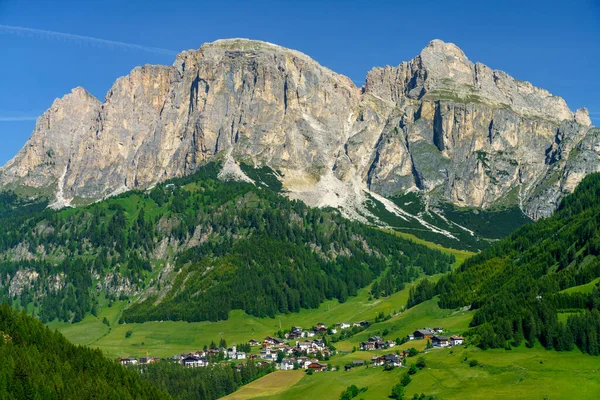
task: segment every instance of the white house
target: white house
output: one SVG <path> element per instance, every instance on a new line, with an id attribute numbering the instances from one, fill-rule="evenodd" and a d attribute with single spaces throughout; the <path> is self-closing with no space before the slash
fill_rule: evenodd
<path id="1" fill-rule="evenodd" d="M 287 359 L 283 359 L 281 363 L 279 365 L 279 369 L 282 370 L 293 370 L 296 360 L 292 358 L 293 359 L 289 359 L 285 358 Z"/>
<path id="2" fill-rule="evenodd" d="M 439 347 L 441 348 L 450 346 L 450 341 L 447 337 L 443 336 L 433 336 L 432 339 L 432 343 L 433 347 Z"/>
<path id="3" fill-rule="evenodd" d="M 462 345 L 464 342 L 464 338 L 459 336 L 451 336 L 450 339 L 450 344 L 451 346 Z"/>
<path id="4" fill-rule="evenodd" d="M 119 361 L 122 365 L 136 365 L 138 364 L 138 360 L 134 358 L 120 358 Z"/>
<path id="5" fill-rule="evenodd" d="M 346 329 L 350 328 L 351 325 L 348 323 L 343 322 L 339 324 L 340 329 Z"/>
<path id="6" fill-rule="evenodd" d="M 190 368 L 203 367 L 208 366 L 208 361 L 207 359 L 196 356 L 191 355 L 182 359 L 181 362 L 185 368 Z"/>

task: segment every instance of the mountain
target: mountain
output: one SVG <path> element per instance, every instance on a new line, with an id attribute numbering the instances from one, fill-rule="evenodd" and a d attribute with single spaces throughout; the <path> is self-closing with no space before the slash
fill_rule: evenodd
<path id="1" fill-rule="evenodd" d="M 227 319 L 231 310 L 242 310 L 251 315 L 262 317 L 316 308 L 326 299 L 346 300 L 360 289 L 376 281 L 381 295 L 395 293 L 417 277 L 449 271 L 455 257 L 360 223 L 343 218 L 337 210 L 312 208 L 279 195 L 280 184 L 273 170 L 243 167 L 254 183 L 220 180 L 223 166 L 209 163 L 191 175 L 167 181 L 148 191 L 133 191 L 84 207 L 38 212 L 5 220 L 0 235 L 0 301 L 9 301 L 16 307 L 31 307 L 44 322 L 58 320 L 79 322 L 90 312 L 96 315 L 103 299 L 131 299 L 132 305 L 122 313 L 122 320 L 128 322 L 156 320 L 214 321 Z"/>
<path id="2" fill-rule="evenodd" d="M 264 42 L 233 38 L 205 44 L 198 49 L 181 52 L 172 66 L 147 65 L 135 68 L 128 76 L 117 79 L 102 103 L 80 87 L 55 102 L 39 119 L 27 145 L 0 170 L 0 186 L 23 193 L 48 196 L 55 207 L 85 204 L 132 189 L 146 189 L 170 178 L 188 175 L 209 161 L 219 161 L 231 171 L 237 171 L 242 163 L 258 167 L 267 166 L 276 171 L 288 197 L 302 200 L 311 206 L 340 208 L 346 216 L 365 222 L 378 219 L 367 205 L 373 201 L 426 230 L 458 240 L 456 231 L 469 232 L 448 222 L 442 229 L 422 220 L 423 215 L 445 221 L 444 205 L 491 210 L 519 207 L 532 219 L 550 215 L 560 201 L 587 173 L 598 171 L 598 129 L 593 129 L 586 108 L 572 112 L 562 98 L 479 63 L 472 63 L 456 45 L 433 39 L 414 60 L 392 67 L 371 69 L 362 88 L 357 88 L 351 80 L 326 68 L 302 53 Z M 401 203 L 386 200 L 416 192 L 425 206 L 416 213 L 405 212 Z"/>
<path id="3" fill-rule="evenodd" d="M 170 399 L 168 394 L 157 389 L 145 380 L 135 371 L 126 369 L 115 362 L 104 357 L 101 351 L 74 345 L 57 332 L 52 332 L 40 322 L 23 313 L 18 313 L 6 305 L 0 305 L 0 381 L 0 399 L 88 399 L 100 397 L 110 399 Z"/>
<path id="4" fill-rule="evenodd" d="M 473 328 L 470 333 L 474 341 L 484 348 L 516 345 L 525 341 L 531 348 L 538 340 L 546 349 L 569 350 L 576 346 L 584 352 L 594 355 L 600 354 L 600 289 L 598 285 L 600 274 L 600 174 L 590 174 L 579 184 L 573 194 L 564 198 L 553 216 L 524 227 L 468 260 L 456 271 L 441 278 L 435 286 L 422 283 L 411 296 L 414 304 L 440 294 L 439 306 L 447 308 L 469 306 L 476 311 L 471 324 Z"/>

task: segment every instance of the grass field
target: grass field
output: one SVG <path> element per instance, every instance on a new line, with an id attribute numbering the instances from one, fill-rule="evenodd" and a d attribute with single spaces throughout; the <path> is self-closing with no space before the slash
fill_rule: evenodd
<path id="1" fill-rule="evenodd" d="M 305 376 L 305 371 L 276 371 L 244 386 L 235 392 L 223 398 L 227 400 L 242 400 L 251 399 L 259 397 L 272 396 L 276 396 L 293 386 Z"/>
<path id="2" fill-rule="evenodd" d="M 388 229 L 384 230 L 389 233 L 394 234 L 400 237 L 411 240 L 416 243 L 421 244 L 433 249 L 440 250 L 446 253 L 454 255 L 456 259 L 454 267 L 461 265 L 465 260 L 475 254 L 475 253 L 467 251 L 448 248 L 442 246 L 438 244 L 434 243 L 421 239 L 414 235 L 409 233 L 401 232 Z"/>
<path id="3" fill-rule="evenodd" d="M 330 325 L 340 322 L 351 322 L 366 319 L 373 320 L 378 313 L 382 311 L 386 314 L 401 310 L 408 298 L 408 288 L 386 298 L 369 300 L 368 288 L 361 289 L 356 296 L 341 304 L 336 300 L 326 301 L 317 309 L 282 315 L 276 318 L 257 318 L 240 311 L 233 311 L 227 321 L 190 323 L 169 321 L 159 322 L 149 322 L 138 324 L 117 324 L 119 313 L 126 305 L 122 302 L 114 303 L 111 308 L 104 306 L 101 310 L 98 317 L 88 316 L 82 321 L 76 324 L 53 322 L 48 325 L 61 331 L 68 339 L 77 344 L 84 344 L 100 348 L 110 357 L 125 356 L 139 356 L 147 350 L 154 356 L 166 357 L 178 353 L 200 349 L 212 341 L 218 342 L 222 336 L 229 343 L 247 342 L 250 338 L 261 339 L 281 329 L 288 329 L 295 324 L 308 328 L 320 322 Z M 105 316 L 112 324 L 110 329 L 101 322 Z M 126 339 L 125 335 L 128 330 L 132 330 L 132 336 Z"/>
<path id="4" fill-rule="evenodd" d="M 467 399 L 597 399 L 600 392 L 600 367 L 597 357 L 582 354 L 577 351 L 559 353 L 539 348 L 528 349 L 523 347 L 511 350 L 491 350 L 483 351 L 474 347 L 432 350 L 424 355 L 428 366 L 412 377 L 412 381 L 407 387 L 406 398 L 412 398 L 414 393 L 434 394 L 443 400 Z M 289 400 L 306 398 L 337 399 L 342 391 L 352 384 L 369 389 L 357 397 L 365 400 L 386 399 L 391 392 L 391 388 L 398 382 L 407 369 L 400 368 L 387 372 L 380 367 L 358 367 L 348 372 L 338 371 L 306 375 L 297 383 L 282 392 L 274 393 L 260 393 L 253 397 L 240 397 L 244 399 L 272 400 L 276 399 Z M 479 366 L 469 367 L 470 360 L 478 360 Z M 415 359 L 409 359 L 412 364 Z"/>
<path id="5" fill-rule="evenodd" d="M 600 278 L 597 278 L 592 281 L 586 284 L 572 287 L 564 290 L 559 293 L 563 293 L 569 294 L 573 293 L 584 293 L 588 294 L 591 293 L 594 288 L 597 287 L 600 282 Z"/>

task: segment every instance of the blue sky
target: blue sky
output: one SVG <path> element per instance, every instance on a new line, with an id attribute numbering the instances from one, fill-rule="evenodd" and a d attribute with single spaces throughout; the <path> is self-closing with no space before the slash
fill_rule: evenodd
<path id="1" fill-rule="evenodd" d="M 3 52 L 0 73 L 0 166 L 12 157 L 25 143 L 34 127 L 35 119 L 49 107 L 54 99 L 68 93 L 73 87 L 82 86 L 102 100 L 116 78 L 127 74 L 134 66 L 145 64 L 172 64 L 175 53 L 221 38 L 242 37 L 264 40 L 302 51 L 326 66 L 351 78 L 358 85 L 362 84 L 368 70 L 375 66 L 396 65 L 415 56 L 430 40 L 437 38 L 458 44 L 472 61 L 480 61 L 495 69 L 502 69 L 518 79 L 529 81 L 565 98 L 571 108 L 588 107 L 595 125 L 600 124 L 600 0 L 590 0 L 554 2 L 531 0 L 494 2 L 464 1 L 304 1 L 134 1 L 34 1 L 0 0 L 0 48 Z M 48 32 L 57 32 L 100 39 L 96 40 L 58 35 Z M 14 27 L 44 30 L 46 33 L 28 31 Z M 118 42 L 141 46 L 137 47 L 112 42 Z"/>

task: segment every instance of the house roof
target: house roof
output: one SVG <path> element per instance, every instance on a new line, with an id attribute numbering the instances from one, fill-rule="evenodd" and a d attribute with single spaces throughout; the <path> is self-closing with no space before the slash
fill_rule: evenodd
<path id="1" fill-rule="evenodd" d="M 442 336 L 433 336 L 433 340 L 443 341 L 447 341 L 449 340 L 448 337 Z"/>
<path id="2" fill-rule="evenodd" d="M 419 329 L 414 332 L 414 334 L 416 334 L 418 333 L 422 335 L 432 335 L 433 333 L 432 331 L 425 329 Z"/>

